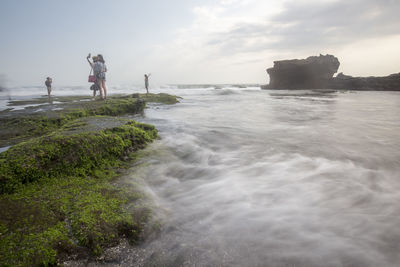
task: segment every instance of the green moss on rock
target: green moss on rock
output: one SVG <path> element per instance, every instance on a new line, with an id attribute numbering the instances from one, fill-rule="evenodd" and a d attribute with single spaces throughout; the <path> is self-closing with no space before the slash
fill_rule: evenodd
<path id="1" fill-rule="evenodd" d="M 27 111 L 7 111 L 0 113 L 0 125 L 2 125 L 0 132 L 0 147 L 18 143 L 26 140 L 32 137 L 40 136 L 49 133 L 70 122 L 78 118 L 100 115 L 111 116 L 117 116 L 127 114 L 135 114 L 142 113 L 145 108 L 147 102 L 153 102 L 167 104 L 174 104 L 179 102 L 176 96 L 161 93 L 159 94 L 138 94 L 119 96 L 112 96 L 106 101 L 96 100 L 98 101 L 88 101 L 87 97 L 59 97 L 53 98 L 60 104 L 50 104 L 37 106 L 27 114 Z M 42 104 L 49 101 L 47 97 L 30 100 L 13 101 L 10 105 L 14 106 L 30 104 Z M 59 109 L 51 109 L 56 106 Z M 43 111 L 38 110 L 43 109 Z"/>
<path id="2" fill-rule="evenodd" d="M 18 193 L 0 196 L 0 207 L 2 211 L 0 218 L 0 266 L 44 266 L 56 264 L 71 254 L 82 253 L 98 255 L 102 253 L 103 248 L 116 245 L 121 237 L 127 238 L 133 243 L 142 240 L 146 225 L 149 221 L 152 215 L 149 208 L 144 208 L 145 212 L 129 212 L 125 205 L 142 205 L 134 203 L 141 203 L 145 197 L 141 192 L 135 192 L 135 188 L 119 188 L 106 181 L 114 174 L 103 174 L 103 179 L 96 178 L 68 177 L 58 181 L 54 180 L 39 184 L 31 184 L 20 189 Z"/>
<path id="3" fill-rule="evenodd" d="M 54 179 L 65 176 L 87 176 L 92 174 L 96 171 L 117 166 L 121 158 L 138 149 L 142 148 L 149 142 L 157 137 L 157 132 L 154 126 L 131 121 L 126 124 L 121 126 L 103 130 L 99 132 L 89 132 L 67 135 L 62 132 L 56 132 L 52 134 L 27 141 L 14 146 L 7 151 L 0 154 L 0 193 L 11 193 L 21 185 L 46 179 Z"/>
<path id="4" fill-rule="evenodd" d="M 37 136 L 48 133 L 57 129 L 62 125 L 68 121 L 63 118 L 50 118 L 43 116 L 30 116 L 26 117 L 12 117 L 0 118 L 0 124 L 2 125 L 2 129 L 0 131 L 0 146 L 4 146 L 16 143 L 25 140 L 30 137 Z"/>
<path id="5" fill-rule="evenodd" d="M 157 131 L 154 126 L 140 123 L 130 120 L 120 120 L 125 122 L 119 126 L 99 131 L 89 131 L 76 134 L 69 134 L 70 128 L 21 143 L 0 154 L 0 208 L 2 212 L 0 219 L 0 264 L 7 266 L 25 266 L 52 265 L 67 255 L 84 248 L 94 255 L 101 254 L 103 248 L 117 244 L 120 237 L 125 237 L 134 243 L 141 239 L 146 224 L 152 215 L 149 208 L 136 213 L 129 212 L 125 206 L 142 200 L 144 195 L 134 188 L 121 188 L 110 183 L 111 179 L 116 176 L 116 170 L 124 164 L 124 158 L 132 157 L 135 151 L 143 147 L 157 137 Z M 83 128 L 87 125 L 81 121 L 68 124 Z"/>
<path id="6" fill-rule="evenodd" d="M 155 94 L 150 94 L 152 93 L 148 94 L 137 94 L 132 96 L 134 97 L 138 97 L 141 99 L 142 99 L 147 102 L 159 103 L 166 104 L 175 104 L 179 102 L 177 97 L 176 96 L 163 93 Z"/>
<path id="7" fill-rule="evenodd" d="M 63 125 L 78 118 L 100 115 L 105 115 L 114 116 L 126 114 L 137 114 L 143 112 L 146 103 L 143 100 L 131 98 L 118 98 L 105 101 L 72 102 L 59 105 L 64 109 L 60 110 L 50 110 L 44 113 L 32 114 L 27 115 L 18 113 L 14 116 L 12 112 L 0 118 L 0 123 L 2 127 L 0 130 L 0 146 L 4 146 L 17 143 L 28 139 L 32 137 L 43 135 L 51 132 Z"/>
<path id="8" fill-rule="evenodd" d="M 75 102 L 63 102 L 63 109 L 35 115 L 20 113 L 13 115 L 8 111 L 1 114 L 0 145 L 21 142 L 0 155 L 0 266 L 50 266 L 59 264 L 71 254 L 77 255 L 100 254 L 104 248 L 117 244 L 122 236 L 135 244 L 142 239 L 152 217 L 151 209 L 147 204 L 145 195 L 133 184 L 119 187 L 113 181 L 122 167 L 128 166 L 125 161 L 136 157 L 136 152 L 157 137 L 157 130 L 151 125 L 139 123 L 132 120 L 103 116 L 108 115 L 114 116 L 130 113 L 136 114 L 143 111 L 147 100 L 130 96 L 117 96 L 107 101 Z M 170 97 L 152 96 L 152 101 L 164 101 Z"/>

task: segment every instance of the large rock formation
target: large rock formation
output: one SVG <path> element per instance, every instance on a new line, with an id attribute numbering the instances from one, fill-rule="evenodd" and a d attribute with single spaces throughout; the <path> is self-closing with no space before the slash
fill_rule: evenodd
<path id="1" fill-rule="evenodd" d="M 274 63 L 274 67 L 266 70 L 270 76 L 270 84 L 262 87 L 264 89 L 333 89 L 356 90 L 371 90 L 396 91 L 400 91 L 400 73 L 382 77 L 352 77 L 341 73 L 334 77 L 333 76 L 338 70 L 340 63 L 338 59 L 332 55 L 322 55 L 318 56 L 311 56 L 306 59 L 298 60 L 299 59 L 276 61 Z"/>
<path id="2" fill-rule="evenodd" d="M 268 88 L 279 89 L 310 89 L 325 88 L 329 81 L 337 71 L 340 64 L 338 59 L 331 55 L 310 56 L 306 59 L 298 60 L 299 59 L 276 61 L 274 63 L 274 67 L 266 70 L 270 76 L 270 83 Z"/>

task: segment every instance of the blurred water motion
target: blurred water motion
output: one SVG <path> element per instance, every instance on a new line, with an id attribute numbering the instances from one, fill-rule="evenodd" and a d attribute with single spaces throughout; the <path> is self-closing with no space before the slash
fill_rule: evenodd
<path id="1" fill-rule="evenodd" d="M 400 94 L 396 92 L 373 92 L 265 91 L 250 89 L 239 90 L 223 88 L 219 90 L 178 90 L 171 92 L 185 97 L 180 104 L 173 106 L 154 106 L 146 111 L 143 121 L 155 124 L 163 138 L 150 146 L 151 155 L 144 164 L 133 169 L 132 177 L 140 176 L 165 214 L 165 225 L 160 236 L 144 245 L 146 253 L 144 266 L 400 266 L 400 260 L 400 192 Z"/>

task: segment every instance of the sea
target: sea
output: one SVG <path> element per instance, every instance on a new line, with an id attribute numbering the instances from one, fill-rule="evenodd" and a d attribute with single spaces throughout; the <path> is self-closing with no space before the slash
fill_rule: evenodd
<path id="1" fill-rule="evenodd" d="M 139 256 L 130 255 L 131 249 L 119 260 L 119 266 L 364 266 L 400 266 L 400 92 L 305 90 L 262 90 L 258 87 L 225 85 L 211 86 L 168 86 L 151 89 L 153 93 L 166 93 L 181 96 L 180 103 L 173 105 L 149 104 L 143 115 L 135 116 L 136 120 L 155 125 L 161 138 L 145 148 L 145 157 L 133 164 L 126 177 L 141 185 L 152 199 L 162 226 L 158 234 L 139 245 Z M 17 91 L 1 95 L 0 108 L 5 109 L 9 99 L 33 98 L 33 88 L 21 88 Z M 76 87 L 54 92 L 60 95 L 90 94 L 89 90 Z M 144 89 L 126 86 L 109 90 L 113 93 L 137 93 Z"/>

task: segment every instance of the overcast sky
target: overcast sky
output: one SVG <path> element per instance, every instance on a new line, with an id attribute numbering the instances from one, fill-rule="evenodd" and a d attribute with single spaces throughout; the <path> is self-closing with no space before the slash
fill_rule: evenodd
<path id="1" fill-rule="evenodd" d="M 68 0 L 1 0 L 0 17 L 1 40 L 0 45 L 0 74 L 9 86 L 22 85 L 42 85 L 46 76 L 51 76 L 57 85 L 86 85 L 89 68 L 85 58 L 89 52 L 103 54 L 109 70 L 108 83 L 112 85 L 142 83 L 144 73 L 151 72 L 153 82 L 157 84 L 178 83 L 268 83 L 265 69 L 272 66 L 274 60 L 298 58 L 328 53 L 337 56 L 341 63 L 339 72 L 355 76 L 381 76 L 400 72 L 400 0 L 224 0 L 115 0 Z"/>

